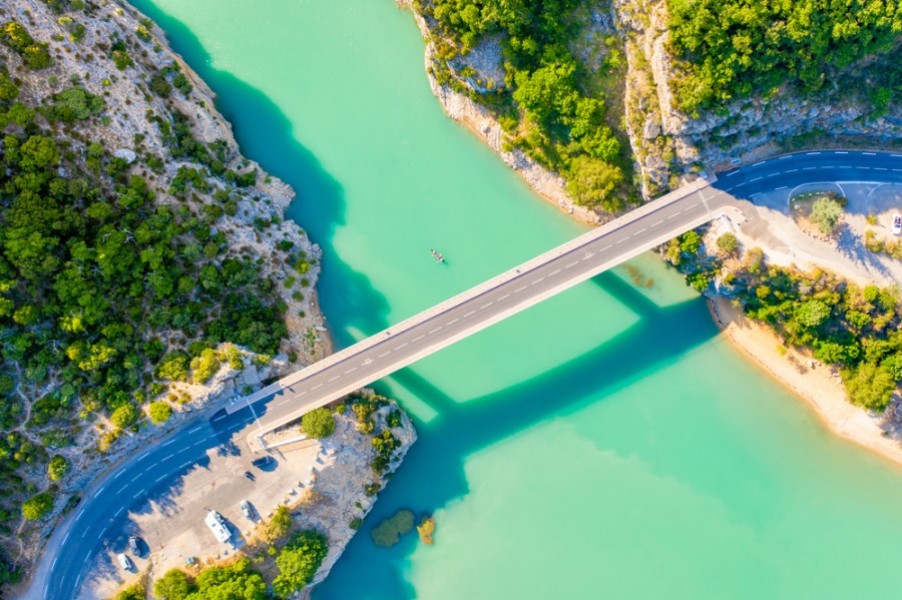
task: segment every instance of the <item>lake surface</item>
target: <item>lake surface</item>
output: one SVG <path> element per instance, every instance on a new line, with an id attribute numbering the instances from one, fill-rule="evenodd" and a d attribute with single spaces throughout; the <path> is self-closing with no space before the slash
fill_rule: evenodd
<path id="1" fill-rule="evenodd" d="M 747 363 L 718 337 L 703 302 L 658 260 L 647 255 L 633 263 L 654 285 L 636 287 L 624 271 L 606 274 L 424 360 L 381 383 L 379 389 L 398 398 L 416 419 L 420 438 L 327 581 L 314 593 L 316 599 L 685 598 L 862 598 L 898 595 L 896 568 L 902 558 L 902 479 L 898 470 L 830 436 L 802 404 Z M 411 16 L 387 0 L 140 0 L 134 3 L 165 27 L 174 46 L 219 94 L 219 108 L 233 123 L 244 152 L 296 188 L 299 196 L 288 213 L 325 249 L 325 271 L 318 291 L 335 338 L 342 346 L 400 320 L 580 233 L 584 229 L 540 200 L 470 134 L 446 118 L 429 90 L 423 68 L 423 44 Z M 374 547 L 367 533 L 375 524 L 401 507 L 436 515 L 436 545 L 424 547 L 413 534 L 390 551 Z M 448 266 L 437 265 L 428 254 L 432 246 L 446 254 Z"/>

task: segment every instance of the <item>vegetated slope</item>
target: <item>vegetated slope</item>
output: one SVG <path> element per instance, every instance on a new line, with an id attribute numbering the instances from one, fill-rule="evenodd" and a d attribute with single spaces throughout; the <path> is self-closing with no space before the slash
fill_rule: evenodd
<path id="1" fill-rule="evenodd" d="M 772 2 L 750 2 L 746 0 L 668 0 L 672 49 L 677 60 L 678 74 L 675 81 L 679 107 L 686 112 L 722 107 L 732 99 L 748 97 L 755 93 L 774 93 L 777 87 L 788 84 L 807 92 L 816 91 L 828 83 L 828 74 L 870 55 L 897 49 L 902 33 L 902 5 L 892 0 L 858 0 L 843 3 L 820 0 Z M 893 93 L 892 87 L 874 91 L 881 96 Z"/>
<path id="2" fill-rule="evenodd" d="M 40 529 L 97 473 L 102 454 L 117 450 L 120 438 L 154 434 L 146 427 L 145 408 L 154 422 L 164 421 L 192 396 L 184 391 L 165 397 L 175 382 L 203 384 L 221 369 L 268 363 L 275 353 L 313 355 L 312 326 L 321 322 L 311 309 L 309 289 L 318 275 L 317 250 L 294 224 L 281 222 L 281 212 L 290 195 L 282 184 L 258 181 L 258 168 L 240 157 L 228 129 L 208 105 L 211 100 L 154 37 L 152 24 L 105 2 L 17 0 L 0 8 L 0 394 L 0 539 L 8 552 L 25 563 L 37 552 Z M 17 578 L 6 557 L 0 561 L 0 583 Z"/>
<path id="3" fill-rule="evenodd" d="M 610 125 L 618 122 L 616 103 L 612 114 L 605 78 L 622 68 L 616 37 L 590 21 L 585 0 L 556 0 L 540 2 L 517 0 L 418 0 L 413 4 L 432 30 L 436 53 L 432 68 L 437 81 L 469 96 L 493 110 L 506 132 L 509 146 L 521 150 L 542 165 L 559 172 L 568 180 L 568 190 L 577 203 L 612 212 L 623 208 L 636 197 L 630 194 L 631 163 L 627 146 Z M 573 43 L 582 36 L 603 48 L 602 59 Z"/>
<path id="4" fill-rule="evenodd" d="M 618 20 L 626 40 L 629 63 L 626 107 L 633 149 L 637 157 L 646 194 L 651 196 L 672 187 L 683 174 L 694 171 L 724 169 L 736 160 L 755 160 L 778 152 L 816 145 L 889 146 L 902 141 L 902 10 L 898 2 L 831 2 L 821 1 L 757 3 L 734 0 L 615 0 Z"/>

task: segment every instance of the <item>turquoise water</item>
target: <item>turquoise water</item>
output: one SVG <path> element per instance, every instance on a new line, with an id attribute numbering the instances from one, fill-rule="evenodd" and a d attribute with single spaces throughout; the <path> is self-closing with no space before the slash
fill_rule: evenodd
<path id="1" fill-rule="evenodd" d="M 328 580 L 315 592 L 316 599 L 399 598 L 835 598 L 887 596 L 895 589 L 894 567 L 902 557 L 902 481 L 897 470 L 829 436 L 803 406 L 719 341 L 703 303 L 653 257 L 643 257 L 634 263 L 656 282 L 651 289 L 636 289 L 622 272 L 604 275 L 403 370 L 380 385 L 414 413 L 421 437 Z M 428 89 L 422 62 L 423 46 L 410 16 L 388 0 L 243 0 L 141 0 L 135 3 L 164 25 L 176 47 L 212 86 L 246 153 L 295 187 L 299 195 L 289 213 L 325 248 L 325 271 L 320 287 L 321 300 L 336 339 L 343 345 L 406 317 L 579 233 L 583 229 L 538 199 L 469 133 L 445 118 Z M 437 516 L 436 546 L 425 547 L 413 535 L 391 550 L 374 548 L 367 531 L 401 506 Z M 451 264 L 438 267 L 427 252 L 435 245 Z"/>

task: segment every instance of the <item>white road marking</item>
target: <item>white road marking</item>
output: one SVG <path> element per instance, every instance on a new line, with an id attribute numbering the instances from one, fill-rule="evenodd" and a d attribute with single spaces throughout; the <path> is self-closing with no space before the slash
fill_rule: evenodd
<path id="1" fill-rule="evenodd" d="M 577 265 L 579 261 L 574 261 L 566 265 L 565 266 L 564 268 L 567 269 L 571 268 Z"/>
<path id="2" fill-rule="evenodd" d="M 628 241 L 628 239 L 627 238 L 623 238 L 616 242 L 616 245 L 618 245 Z"/>
<path id="3" fill-rule="evenodd" d="M 160 445 L 163 447 L 170 445 L 176 441 L 176 439 L 174 438 L 170 440 Z"/>
<path id="4" fill-rule="evenodd" d="M 68 539 L 71 534 L 71 528 L 66 534 L 63 539 L 61 545 L 64 547 Z"/>
<path id="5" fill-rule="evenodd" d="M 483 310 L 491 306 L 494 303 L 491 301 L 481 306 L 479 310 Z"/>
<path id="6" fill-rule="evenodd" d="M 754 178 L 750 180 L 750 182 L 754 182 L 762 179 L 764 177 L 759 176 L 759 177 Z"/>
<path id="7" fill-rule="evenodd" d="M 154 483 L 158 483 L 162 481 L 168 477 L 168 474 L 166 474 L 158 478 L 154 481 Z"/>
<path id="8" fill-rule="evenodd" d="M 740 171 L 738 170 L 736 170 L 732 172 L 727 174 L 726 177 L 730 177 L 735 175 L 739 173 Z"/>
<path id="9" fill-rule="evenodd" d="M 536 285 L 540 283 L 544 280 L 545 276 L 537 278 L 535 281 L 533 281 L 531 285 Z"/>
<path id="10" fill-rule="evenodd" d="M 188 433 L 194 433 L 198 431 L 202 428 L 202 425 L 199 425 L 195 427 L 189 430 L 188 429 Z"/>
<path id="11" fill-rule="evenodd" d="M 651 225 L 653 226 L 651 227 L 655 227 L 662 224 L 665 221 L 661 220 L 660 220 Z"/>
<path id="12" fill-rule="evenodd" d="M 163 460 L 167 460 L 173 457 L 174 455 L 174 453 L 170 453 L 170 454 L 163 458 Z"/>
<path id="13" fill-rule="evenodd" d="M 140 473 L 133 478 L 131 479 L 129 483 L 132 483 L 136 481 L 140 478 L 142 477 L 143 473 L 144 472 Z"/>
<path id="14" fill-rule="evenodd" d="M 423 334 L 417 337 L 412 340 L 414 342 L 416 342 L 425 337 L 425 334 Z"/>
<path id="15" fill-rule="evenodd" d="M 118 511 L 115 513 L 114 518 L 118 518 L 119 516 L 125 509 L 124 507 L 120 507 Z"/>
<path id="16" fill-rule="evenodd" d="M 753 166 L 757 166 L 761 165 L 765 163 L 765 161 L 758 161 L 760 162 L 753 163 L 752 167 Z"/>
<path id="17" fill-rule="evenodd" d="M 499 302 L 507 298 L 512 294 L 508 293 L 500 297 L 499 298 L 498 300 Z"/>
<path id="18" fill-rule="evenodd" d="M 128 483 L 118 490 L 117 495 L 121 494 L 127 489 L 128 485 Z"/>
<path id="19" fill-rule="evenodd" d="M 775 189 L 777 190 L 782 190 L 787 188 L 787 186 L 781 186 L 777 188 Z"/>
<path id="20" fill-rule="evenodd" d="M 896 158 L 902 158 L 902 154 L 892 154 L 889 156 Z"/>
<path id="21" fill-rule="evenodd" d="M 382 358 L 388 355 L 392 351 L 387 351 L 377 356 L 377 358 Z"/>
<path id="22" fill-rule="evenodd" d="M 323 385 L 322 383 L 321 383 L 311 389 L 314 391 L 324 386 Z"/>
<path id="23" fill-rule="evenodd" d="M 121 476 L 125 471 L 123 470 L 121 470 L 115 474 L 112 479 L 114 479 L 114 480 Z"/>
<path id="24" fill-rule="evenodd" d="M 357 370 L 357 367 L 352 367 L 344 372 L 345 375 L 349 374 Z"/>
<path id="25" fill-rule="evenodd" d="M 149 449 L 148 451 L 146 451 L 139 456 L 137 460 L 139 461 L 146 457 L 149 453 Z"/>
<path id="26" fill-rule="evenodd" d="M 142 494 L 143 490 L 140 490 L 134 494 L 132 498 L 133 500 L 136 499 Z"/>
<path id="27" fill-rule="evenodd" d="M 832 169 L 837 168 L 833 165 L 826 165 L 819 168 L 824 169 Z"/>
<path id="28" fill-rule="evenodd" d="M 405 342 L 395 347 L 394 350 L 399 350 L 407 346 L 408 344 L 409 343 Z"/>
<path id="29" fill-rule="evenodd" d="M 874 156 L 877 154 L 873 152 L 862 152 L 863 155 L 868 156 Z"/>
<path id="30" fill-rule="evenodd" d="M 815 170 L 816 170 L 816 167 L 804 167 L 802 170 L 804 171 Z"/>
<path id="31" fill-rule="evenodd" d="M 526 289 L 527 286 L 525 285 L 514 290 L 514 293 L 518 293 Z"/>
<path id="32" fill-rule="evenodd" d="M 845 155 L 849 153 L 846 151 L 836 151 L 835 154 L 841 155 Z"/>
<path id="33" fill-rule="evenodd" d="M 776 173 L 772 173 L 767 175 L 768 178 L 777 176 L 782 174 L 782 172 L 778 172 Z"/>
<path id="34" fill-rule="evenodd" d="M 818 151 L 816 152 L 807 152 L 806 155 L 819 155 L 822 153 Z"/>
<path id="35" fill-rule="evenodd" d="M 787 170 L 786 173 L 791 173 L 798 172 L 799 169 L 796 168 L 796 169 Z"/>
<path id="36" fill-rule="evenodd" d="M 437 332 L 442 329 L 442 326 L 440 326 L 430 331 L 429 330 L 428 334 L 431 335 Z"/>
<path id="37" fill-rule="evenodd" d="M 338 375 L 335 376 L 327 380 L 327 383 L 330 383 L 339 379 L 340 376 Z"/>
<path id="38" fill-rule="evenodd" d="M 875 167 L 874 169 L 878 171 L 885 171 L 889 170 L 887 168 Z"/>
<path id="39" fill-rule="evenodd" d="M 672 220 L 670 219 L 677 218 L 679 215 L 679 213 L 675 213 L 668 217 L 667 216 L 667 220 Z"/>
<path id="40" fill-rule="evenodd" d="M 476 310 L 472 310 L 465 314 L 464 314 L 462 318 L 467 318 L 472 315 L 475 314 Z"/>
<path id="41" fill-rule="evenodd" d="M 611 243 L 600 250 L 600 252 L 603 252 L 612 247 Z"/>
<path id="42" fill-rule="evenodd" d="M 791 157 L 787 155 L 784 155 L 777 158 L 780 160 L 788 159 Z"/>
<path id="43" fill-rule="evenodd" d="M 449 326 L 459 321 L 459 318 L 456 318 L 448 322 L 448 324 Z"/>
<path id="44" fill-rule="evenodd" d="M 553 276 L 561 272 L 561 268 L 559 268 L 549 274 L 549 276 Z"/>
<path id="45" fill-rule="evenodd" d="M 59 556 L 57 555 L 54 559 L 51 565 L 51 572 L 55 567 L 55 566 L 57 563 Z"/>
<path id="46" fill-rule="evenodd" d="M 193 461 L 188 461 L 180 465 L 179 469 L 183 469 L 193 464 L 195 462 Z"/>

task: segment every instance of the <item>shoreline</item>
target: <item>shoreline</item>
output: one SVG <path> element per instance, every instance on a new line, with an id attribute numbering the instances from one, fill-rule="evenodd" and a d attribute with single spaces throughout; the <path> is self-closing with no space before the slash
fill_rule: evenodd
<path id="1" fill-rule="evenodd" d="M 777 349 L 783 341 L 769 328 L 748 318 L 725 297 L 706 298 L 711 318 L 720 330 L 720 335 L 752 364 L 805 403 L 831 435 L 860 447 L 898 466 L 902 466 L 902 446 L 895 439 L 884 434 L 877 418 L 871 416 L 866 410 L 849 403 L 839 378 L 831 374 L 831 369 L 798 350 L 789 347 L 783 356 Z"/>

